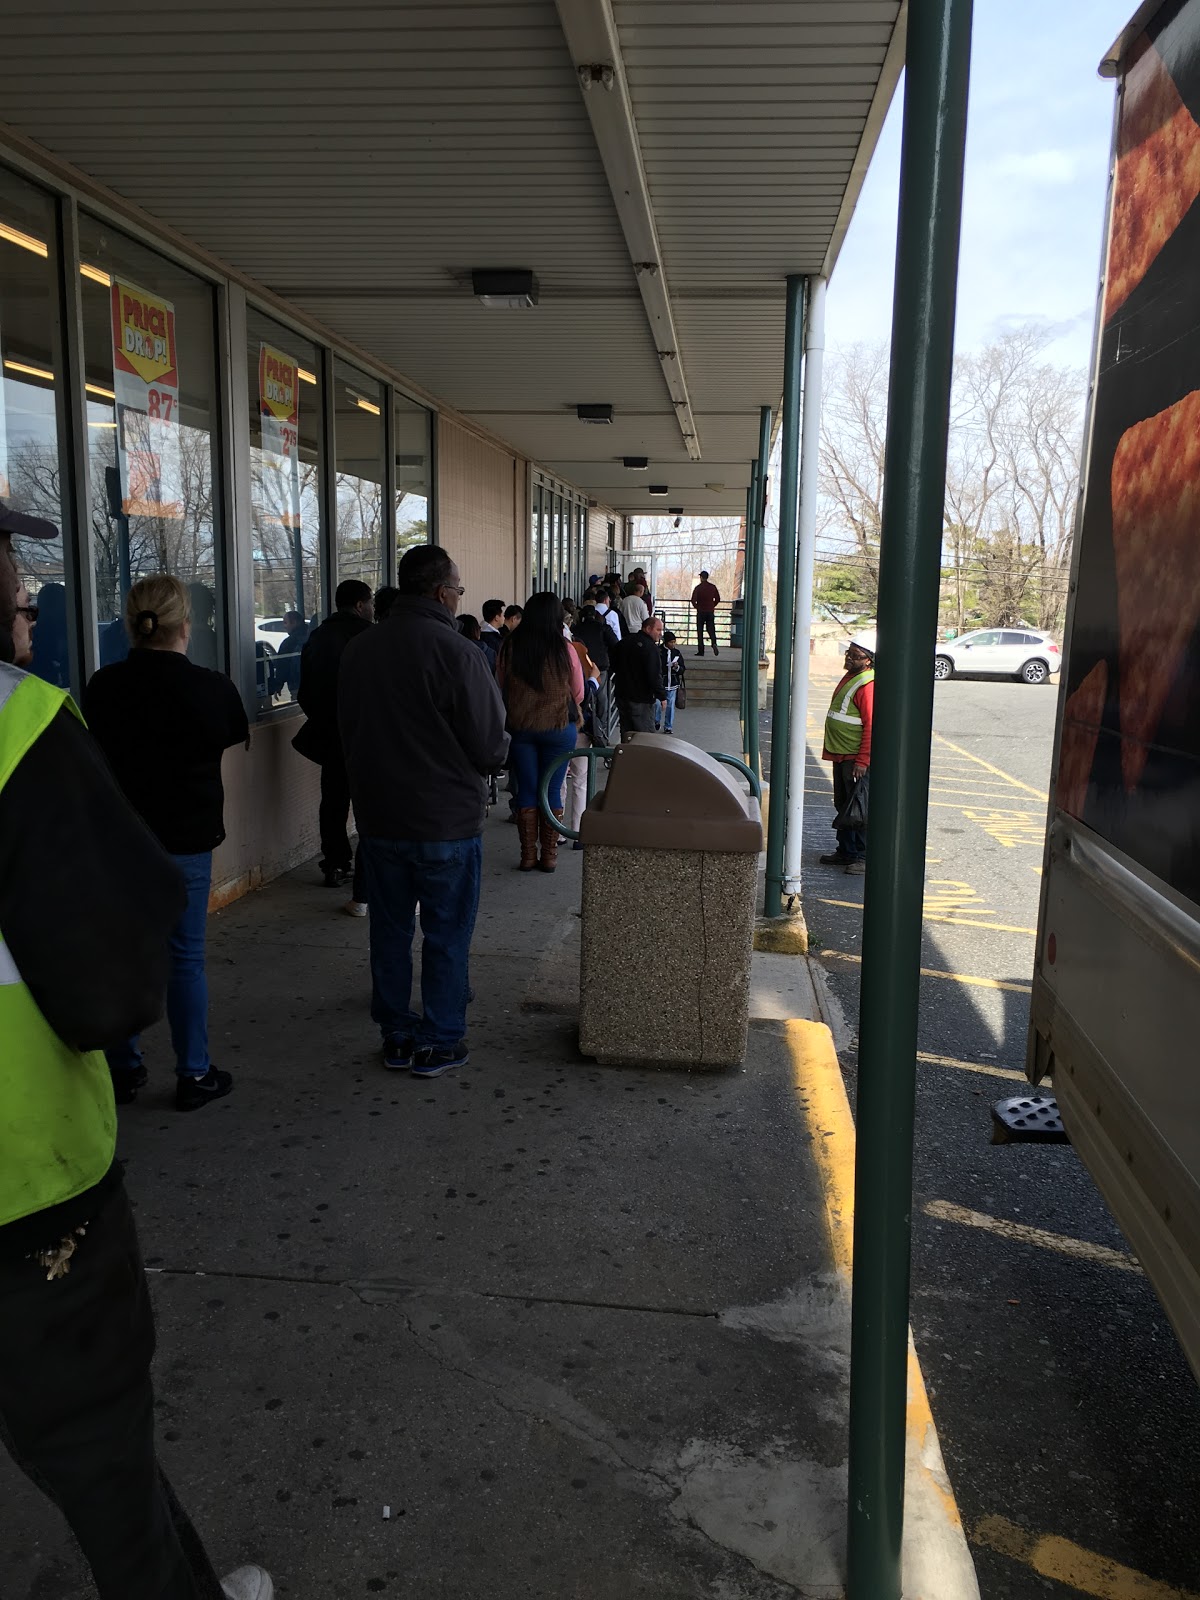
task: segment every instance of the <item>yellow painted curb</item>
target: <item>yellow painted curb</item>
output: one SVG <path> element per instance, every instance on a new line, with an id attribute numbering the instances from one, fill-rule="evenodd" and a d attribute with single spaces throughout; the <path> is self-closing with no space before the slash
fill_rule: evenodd
<path id="1" fill-rule="evenodd" d="M 903 1587 L 905 1600 L 978 1600 L 978 1585 L 963 1526 L 942 1457 L 930 1405 L 910 1332 L 909 1338 Z M 830 1031 L 825 1025 L 793 1018 L 784 1027 L 793 1064 L 794 1082 L 808 1128 L 814 1160 L 822 1180 L 826 1225 L 834 1264 L 849 1297 L 853 1262 L 855 1127 Z"/>
<path id="2" fill-rule="evenodd" d="M 759 917 L 756 921 L 753 938 L 753 950 L 769 953 L 796 955 L 803 955 L 808 952 L 809 944 L 807 926 L 802 913 L 798 910 L 794 913 L 776 918 Z"/>

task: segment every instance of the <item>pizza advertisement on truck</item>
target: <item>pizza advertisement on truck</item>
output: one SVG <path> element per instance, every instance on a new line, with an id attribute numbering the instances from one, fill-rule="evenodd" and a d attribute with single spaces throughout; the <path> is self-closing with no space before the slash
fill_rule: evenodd
<path id="1" fill-rule="evenodd" d="M 183 475 L 179 409 L 179 379 L 174 307 L 169 301 L 115 278 L 111 288 L 113 367 L 122 511 L 125 515 L 177 520 L 183 516 Z"/>

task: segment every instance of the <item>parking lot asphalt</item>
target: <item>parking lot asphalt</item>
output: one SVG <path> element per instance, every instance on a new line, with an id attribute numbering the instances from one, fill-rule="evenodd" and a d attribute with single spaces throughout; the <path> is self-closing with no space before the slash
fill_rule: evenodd
<path id="1" fill-rule="evenodd" d="M 1086 1594 L 1116 1600 L 1187 1600 L 1199 1593 L 1200 1393 L 1152 1290 L 1077 1155 L 1069 1146 L 992 1146 L 990 1105 L 1022 1087 L 1057 687 L 956 679 L 936 686 L 927 854 L 915 1163 L 912 1323 L 936 1421 L 986 1600 Z M 815 862 L 833 843 L 830 769 L 820 761 L 820 730 L 833 679 L 811 685 L 804 906 L 812 943 L 848 1025 L 840 1060 L 853 1099 L 864 880 Z"/>

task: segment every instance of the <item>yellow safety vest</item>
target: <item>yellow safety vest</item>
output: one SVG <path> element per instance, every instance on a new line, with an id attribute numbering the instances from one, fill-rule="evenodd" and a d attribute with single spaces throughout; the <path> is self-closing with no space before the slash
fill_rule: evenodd
<path id="1" fill-rule="evenodd" d="M 102 1051 L 81 1052 L 68 1046 L 50 1028 L 24 982 L 0 930 L 0 1226 L 71 1199 L 98 1183 L 110 1168 L 115 1151 L 116 1115 L 109 1071 Z M 0 790 L 64 704 L 79 715 L 69 694 L 11 666 L 0 663 Z"/>
<path id="2" fill-rule="evenodd" d="M 834 696 L 825 722 L 824 747 L 832 755 L 854 755 L 861 747 L 863 728 L 862 718 L 853 697 L 864 684 L 874 681 L 874 667 L 865 669 L 854 676 Z"/>

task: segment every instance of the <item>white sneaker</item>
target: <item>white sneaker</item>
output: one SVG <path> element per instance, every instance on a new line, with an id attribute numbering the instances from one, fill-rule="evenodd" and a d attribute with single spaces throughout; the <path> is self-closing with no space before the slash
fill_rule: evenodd
<path id="1" fill-rule="evenodd" d="M 228 1600 L 273 1600 L 274 1590 L 271 1577 L 263 1568 L 249 1564 L 238 1569 L 222 1580 L 222 1590 Z"/>
<path id="2" fill-rule="evenodd" d="M 346 902 L 342 908 L 343 912 L 348 915 L 354 917 L 366 917 L 368 913 L 368 907 L 367 903 L 353 900 Z"/>

